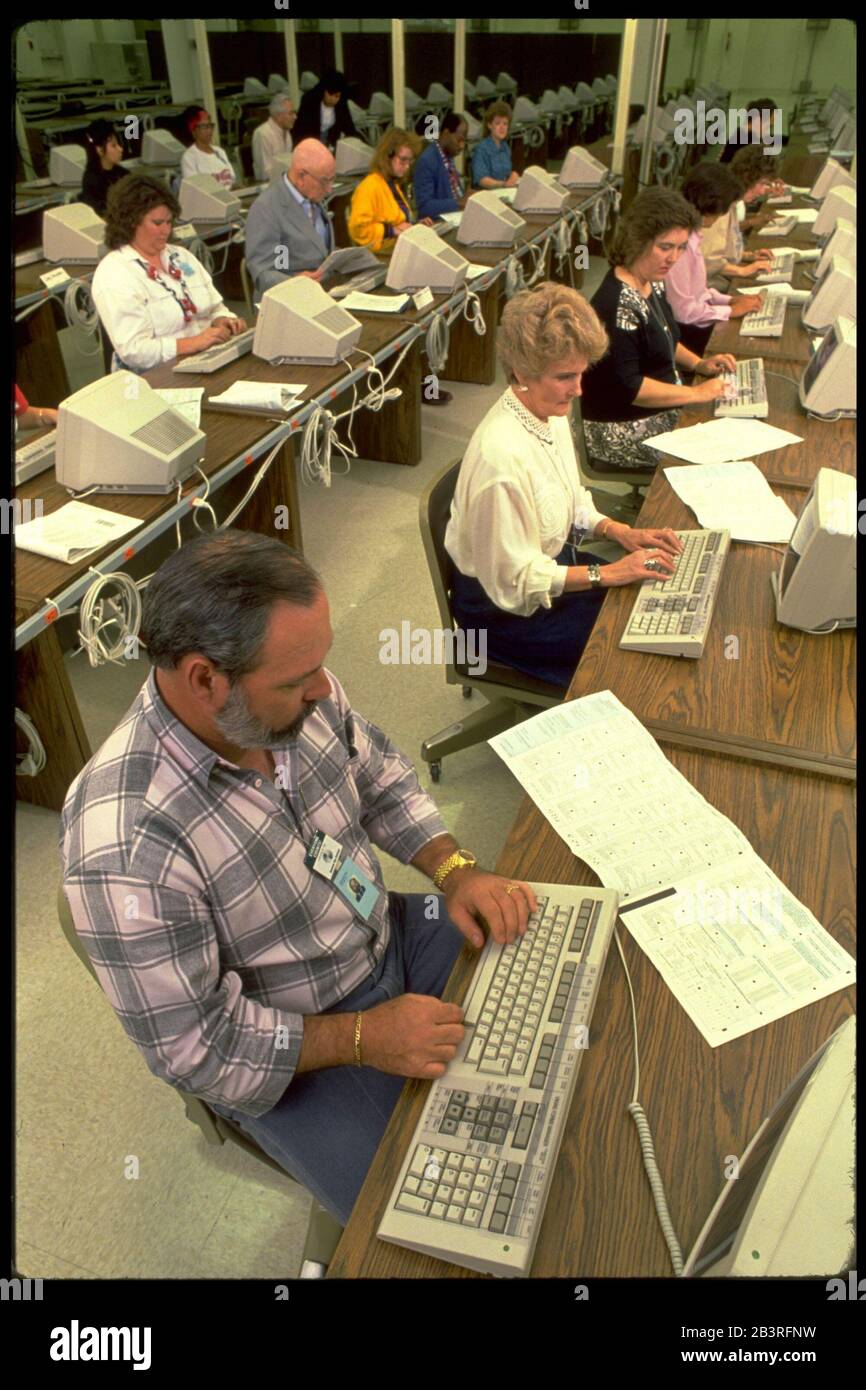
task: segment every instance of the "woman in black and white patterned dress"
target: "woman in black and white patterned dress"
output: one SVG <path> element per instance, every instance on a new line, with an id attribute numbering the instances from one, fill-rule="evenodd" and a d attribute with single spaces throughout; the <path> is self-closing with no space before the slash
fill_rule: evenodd
<path id="1" fill-rule="evenodd" d="M 654 470 L 662 456 L 651 444 L 652 438 L 675 427 L 680 408 L 698 406 L 724 395 L 725 387 L 718 373 L 735 369 L 734 359 L 727 353 L 701 358 L 680 343 L 678 327 L 664 290 L 664 279 L 677 260 L 699 218 L 695 209 L 679 194 L 661 187 L 647 189 L 634 201 L 618 223 L 610 269 L 591 302 L 611 341 L 608 353 L 587 372 L 583 380 L 582 410 L 589 461 L 599 467 Z M 693 386 L 682 385 L 680 371 L 709 378 Z"/>

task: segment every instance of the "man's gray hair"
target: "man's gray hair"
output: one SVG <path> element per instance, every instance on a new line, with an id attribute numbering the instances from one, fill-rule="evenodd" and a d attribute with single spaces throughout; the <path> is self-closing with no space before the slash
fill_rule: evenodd
<path id="1" fill-rule="evenodd" d="M 322 591 L 321 579 L 301 554 L 274 537 L 235 529 L 228 529 L 189 540 L 163 563 L 145 590 L 141 628 L 142 641 L 155 667 L 172 670 L 185 655 L 195 651 L 207 657 L 234 682 L 258 664 L 258 654 L 265 638 L 272 605 L 279 600 L 308 609 Z"/>
<path id="2" fill-rule="evenodd" d="M 284 103 L 293 101 L 288 92 L 283 91 L 275 94 L 271 99 L 268 106 L 269 114 L 272 116 L 276 115 L 281 109 Z"/>

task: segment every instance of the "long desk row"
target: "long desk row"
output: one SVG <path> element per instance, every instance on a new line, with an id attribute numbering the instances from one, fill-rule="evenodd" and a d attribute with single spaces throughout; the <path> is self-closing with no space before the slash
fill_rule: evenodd
<path id="1" fill-rule="evenodd" d="M 678 771 L 745 834 L 759 855 L 848 953 L 855 952 L 855 632 L 812 636 L 777 624 L 769 577 L 781 564 L 779 549 L 734 543 L 727 560 L 707 646 L 698 661 L 620 651 L 619 641 L 636 595 L 633 588 L 610 589 L 575 674 L 568 699 L 608 689 L 641 719 Z M 854 1009 L 854 989 L 846 989 L 714 1050 L 707 1044 L 627 930 L 619 929 L 635 992 L 641 1064 L 639 1097 L 650 1121 L 672 1218 L 686 1255 L 726 1182 L 726 1158 L 743 1150 L 799 1070 Z M 635 1084 L 628 988 L 615 948 L 611 948 L 532 1267 L 532 1277 L 659 1277 L 673 1273 L 627 1107 Z M 328 1272 L 330 1278 L 477 1278 L 471 1271 L 382 1242 L 375 1235 L 426 1098 L 426 1083 L 407 1082 Z M 754 460 L 795 514 L 821 465 L 854 472 L 854 422 L 823 423 L 806 418 L 786 381 L 797 382 L 802 363 L 779 357 L 768 380 L 771 422 L 802 435 L 803 443 Z M 527 797 L 495 869 L 508 878 L 575 884 L 600 882 L 589 866 L 575 857 Z M 638 524 L 694 529 L 695 517 L 677 498 L 661 469 L 683 463 L 668 456 L 651 484 Z M 475 953 L 467 946 L 457 961 L 444 997 L 461 1002 L 474 970 Z M 742 357 L 762 350 L 746 339 L 731 346 Z M 706 411 L 681 413 L 681 428 L 711 415 Z M 716 330 L 707 351 L 722 350 L 724 328 Z"/>
<path id="2" fill-rule="evenodd" d="M 224 487 L 225 515 L 245 493 L 253 464 L 279 443 L 281 451 L 239 523 L 255 530 L 271 527 L 275 502 L 290 503 L 291 528 L 282 534 L 288 543 L 303 548 L 292 442 L 319 405 L 337 413 L 349 407 L 351 387 L 364 385 L 370 355 L 384 370 L 406 351 L 391 385 L 401 387 L 402 397 L 379 412 L 359 410 L 352 429 L 359 456 L 407 465 L 418 464 L 421 456 L 421 350 L 426 329 L 437 314 L 456 315 L 444 378 L 489 384 L 495 376 L 495 331 L 506 263 L 512 256 L 525 257 L 533 246 L 542 255 L 555 236 L 558 218 L 546 218 L 524 229 L 513 249 L 478 253 L 491 270 L 476 281 L 488 330 L 480 337 L 461 313 L 467 292 L 462 286 L 453 296 L 437 296 L 427 309 L 394 316 L 362 315 L 361 351 L 334 368 L 271 367 L 250 354 L 214 374 L 176 376 L 168 365 L 145 375 L 152 386 L 204 387 L 206 394 L 201 422 L 208 439 L 203 467 L 214 492 Z M 205 485 L 196 478 L 181 497 L 96 494 L 95 504 L 142 519 L 142 529 L 122 544 L 71 567 L 21 550 L 16 551 L 16 646 L 19 651 L 16 703 L 35 720 L 49 754 L 48 766 L 37 778 L 18 778 L 19 797 L 59 810 L 68 784 L 91 756 L 52 625 L 61 614 L 75 609 L 92 581 L 91 568 L 116 570 L 181 517 L 189 524 L 192 499 L 203 495 Z M 226 414 L 209 407 L 206 401 L 237 380 L 278 381 L 304 381 L 303 405 L 284 422 Z M 50 472 L 36 477 L 16 491 L 21 503 L 41 499 L 46 516 L 69 500 Z M 570 208 L 588 206 L 597 193 L 571 197 Z M 65 710 L 68 716 L 58 722 L 51 710 Z"/>

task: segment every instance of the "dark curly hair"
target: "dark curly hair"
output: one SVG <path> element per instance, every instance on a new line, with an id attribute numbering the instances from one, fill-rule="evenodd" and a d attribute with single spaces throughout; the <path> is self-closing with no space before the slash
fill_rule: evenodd
<path id="1" fill-rule="evenodd" d="M 767 156 L 760 145 L 749 145 L 738 149 L 727 166 L 740 181 L 743 192 L 757 183 L 764 177 L 772 178 L 777 176 L 778 162 L 773 156 Z"/>
<path id="2" fill-rule="evenodd" d="M 682 196 L 703 215 L 717 217 L 726 213 L 734 202 L 738 200 L 743 190 L 740 178 L 729 169 L 727 165 L 715 162 L 703 161 L 692 168 L 682 184 Z"/>
<path id="3" fill-rule="evenodd" d="M 165 206 L 176 219 L 180 214 L 180 205 L 169 189 L 152 176 L 132 174 L 113 185 L 109 191 L 106 212 L 105 242 L 110 251 L 131 243 L 143 218 L 156 207 Z"/>
<path id="4" fill-rule="evenodd" d="M 650 187 L 639 194 L 619 219 L 609 260 L 611 266 L 623 265 L 628 266 L 640 258 L 646 249 L 659 235 L 671 229 L 697 230 L 702 223 L 695 208 L 679 193 L 662 187 Z"/>

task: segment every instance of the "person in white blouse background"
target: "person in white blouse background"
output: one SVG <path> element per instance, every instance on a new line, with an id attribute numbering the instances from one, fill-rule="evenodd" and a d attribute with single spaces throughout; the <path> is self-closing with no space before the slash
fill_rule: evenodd
<path id="1" fill-rule="evenodd" d="M 235 172 L 223 148 L 212 144 L 214 124 L 210 114 L 202 108 L 192 107 L 184 114 L 184 123 L 192 142 L 181 157 L 180 168 L 182 179 L 209 173 L 227 190 L 233 188 L 235 181 Z"/>
<path id="2" fill-rule="evenodd" d="M 454 614 L 463 629 L 487 629 L 487 657 L 563 689 L 568 686 L 608 587 L 669 577 L 682 546 L 672 529 L 636 529 L 597 512 L 590 494 L 580 483 L 569 418 L 572 399 L 581 393 L 581 375 L 608 350 L 608 337 L 592 306 L 575 290 L 549 281 L 514 295 L 503 312 L 496 347 L 510 385 L 474 431 L 459 472 L 444 544 L 456 567 L 451 587 Z M 628 553 L 610 564 L 576 548 L 585 535 L 617 542 Z"/>
<path id="3" fill-rule="evenodd" d="M 90 287 L 97 311 L 114 348 L 112 370 L 125 369 L 141 373 L 178 357 L 200 352 L 246 330 L 247 324 L 228 310 L 207 271 L 185 247 L 168 246 L 174 219 L 180 214 L 176 198 L 157 180 L 149 176 L 131 175 L 110 189 L 106 214 L 105 240 L 110 252 L 99 262 Z"/>
<path id="4" fill-rule="evenodd" d="M 278 93 L 270 100 L 268 120 L 254 130 L 252 138 L 252 151 L 254 175 L 257 182 L 267 182 L 281 169 L 273 163 L 278 156 L 290 154 L 293 148 L 291 132 L 297 117 L 292 99 L 284 93 Z"/>

